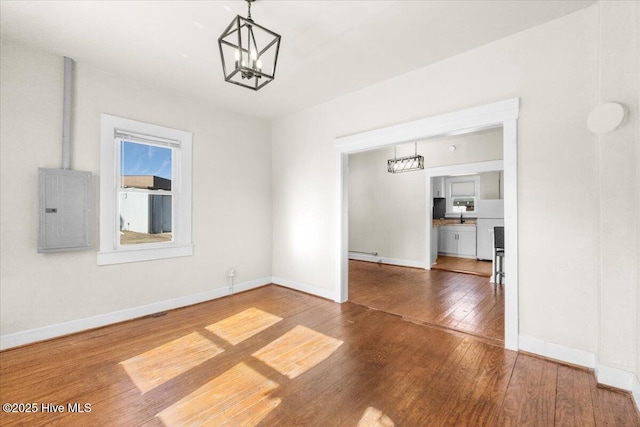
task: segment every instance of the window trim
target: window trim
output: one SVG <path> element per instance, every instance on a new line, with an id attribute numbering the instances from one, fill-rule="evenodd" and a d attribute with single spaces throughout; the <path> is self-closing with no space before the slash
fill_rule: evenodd
<path id="1" fill-rule="evenodd" d="M 161 259 L 193 255 L 192 228 L 192 133 L 114 116 L 102 113 L 101 118 L 100 200 L 99 220 L 100 226 L 100 249 L 97 255 L 97 265 L 105 265 Z M 159 244 L 155 243 L 136 245 L 119 245 L 119 234 L 118 221 L 113 220 L 118 216 L 119 179 L 118 175 L 119 161 L 115 142 L 124 133 L 128 134 L 132 142 L 148 140 L 151 145 L 155 139 L 170 141 L 174 151 L 176 162 L 173 174 L 172 191 L 175 195 L 173 217 L 173 241 Z"/>

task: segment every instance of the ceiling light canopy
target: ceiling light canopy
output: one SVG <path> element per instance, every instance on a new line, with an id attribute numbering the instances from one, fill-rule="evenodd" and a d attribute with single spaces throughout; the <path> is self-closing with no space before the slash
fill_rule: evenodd
<path id="1" fill-rule="evenodd" d="M 281 36 L 254 22 L 251 16 L 251 3 L 256 0 L 246 0 L 248 4 L 248 12 L 246 18 L 237 15 L 218 39 L 225 81 L 254 90 L 258 90 L 274 80 Z"/>
<path id="2" fill-rule="evenodd" d="M 388 160 L 388 173 L 399 173 L 419 170 L 424 169 L 424 157 L 417 154 L 417 142 L 415 142 L 415 154 L 411 156 L 407 156 L 399 158 L 397 158 L 396 153 L 396 147 L 394 147 L 394 158 Z"/>

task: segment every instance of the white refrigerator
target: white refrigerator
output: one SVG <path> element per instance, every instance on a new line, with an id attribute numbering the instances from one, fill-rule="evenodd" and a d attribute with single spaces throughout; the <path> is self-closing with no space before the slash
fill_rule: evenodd
<path id="1" fill-rule="evenodd" d="M 498 226 L 504 226 L 504 199 L 498 200 L 479 200 L 477 207 L 477 246 L 476 255 L 479 260 L 493 260 L 493 227 Z"/>

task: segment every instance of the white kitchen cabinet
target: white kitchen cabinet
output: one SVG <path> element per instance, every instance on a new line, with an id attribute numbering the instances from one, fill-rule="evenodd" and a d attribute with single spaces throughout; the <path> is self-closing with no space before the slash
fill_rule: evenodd
<path id="1" fill-rule="evenodd" d="M 445 178 L 443 177 L 433 177 L 432 180 L 432 197 L 445 197 Z"/>
<path id="2" fill-rule="evenodd" d="M 440 227 L 438 243 L 438 249 L 439 253 L 452 254 L 457 252 L 457 232 L 453 230 L 444 229 L 447 227 Z"/>
<path id="3" fill-rule="evenodd" d="M 448 225 L 446 226 L 441 226 L 439 231 L 438 248 L 438 252 L 444 255 L 454 256 L 468 258 L 476 258 L 476 227 L 469 225 Z"/>
<path id="4" fill-rule="evenodd" d="M 461 256 L 475 258 L 476 256 L 476 227 L 465 226 L 467 227 L 461 227 L 461 230 L 458 231 L 458 239 L 457 252 L 458 256 Z"/>

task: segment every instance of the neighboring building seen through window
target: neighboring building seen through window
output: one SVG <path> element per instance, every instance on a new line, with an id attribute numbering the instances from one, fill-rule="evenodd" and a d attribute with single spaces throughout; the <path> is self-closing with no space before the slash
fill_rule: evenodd
<path id="1" fill-rule="evenodd" d="M 121 145 L 121 160 L 119 196 L 120 240 L 120 245 L 168 242 L 172 241 L 172 214 L 173 210 L 172 195 L 172 149 L 148 144 L 130 142 L 122 140 Z"/>

